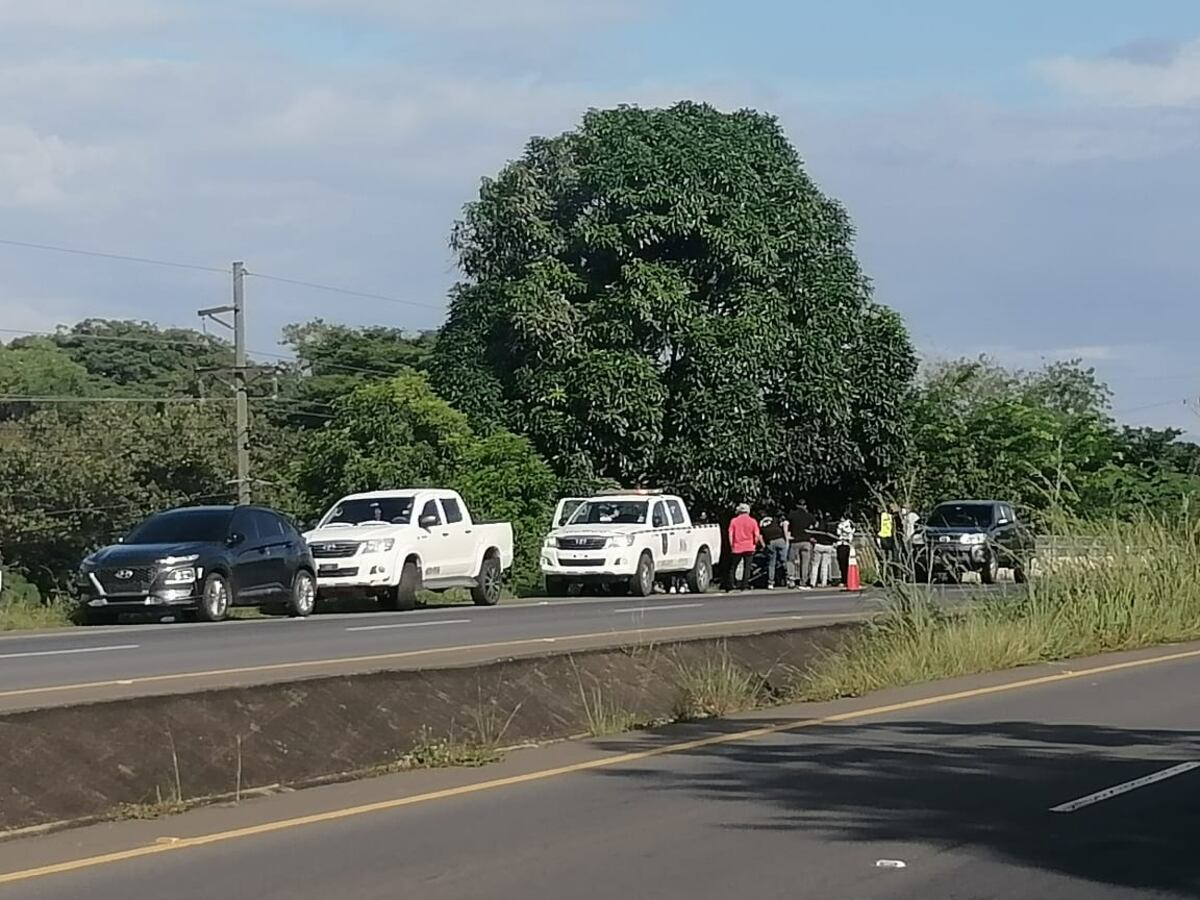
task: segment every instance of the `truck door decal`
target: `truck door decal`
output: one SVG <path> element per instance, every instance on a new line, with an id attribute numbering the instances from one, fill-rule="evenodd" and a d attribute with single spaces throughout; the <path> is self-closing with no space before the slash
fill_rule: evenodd
<path id="1" fill-rule="evenodd" d="M 668 555 L 669 551 L 669 536 L 665 531 L 662 535 L 662 551 L 664 556 Z"/>

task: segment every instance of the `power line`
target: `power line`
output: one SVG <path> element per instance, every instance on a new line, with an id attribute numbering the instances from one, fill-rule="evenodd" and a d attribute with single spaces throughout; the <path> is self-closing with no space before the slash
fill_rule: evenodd
<path id="1" fill-rule="evenodd" d="M 442 307 L 424 302 L 404 299 L 375 293 L 365 292 L 343 288 L 337 286 L 255 272 L 247 271 L 247 275 L 261 279 L 351 296 L 431 309 L 441 311 Z"/>
<path id="2" fill-rule="evenodd" d="M 165 403 L 223 403 L 232 401 L 219 398 L 187 397 L 99 397 L 65 396 L 0 395 L 0 402 L 59 403 L 150 403 L 154 404 Z"/>
<path id="3" fill-rule="evenodd" d="M 137 344 L 147 344 L 169 346 L 192 346 L 208 350 L 232 352 L 232 347 L 215 337 L 209 337 L 213 343 L 197 340 L 179 338 L 139 337 L 123 335 L 106 335 L 71 332 L 0 328 L 0 333 L 45 337 L 65 341 L 80 339 Z M 405 371 L 403 366 L 393 370 L 384 370 L 323 361 L 306 361 L 295 356 L 249 348 L 248 352 L 256 357 L 271 359 L 316 368 L 334 369 L 354 373 L 390 377 Z"/>
<path id="4" fill-rule="evenodd" d="M 228 269 L 224 268 L 135 256 L 112 253 L 5 239 L 0 239 L 0 244 L 21 248 L 83 256 L 175 268 L 228 274 Z"/>

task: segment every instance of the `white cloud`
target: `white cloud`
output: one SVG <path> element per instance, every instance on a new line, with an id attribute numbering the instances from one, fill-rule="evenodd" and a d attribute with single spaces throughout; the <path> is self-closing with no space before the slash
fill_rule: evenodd
<path id="1" fill-rule="evenodd" d="M 1175 47 L 1156 46 L 1153 53 L 1149 44 L 1142 42 L 1132 44 L 1101 57 L 1086 58 L 1066 56 L 1043 61 L 1037 67 L 1054 85 L 1067 92 L 1086 99 L 1114 105 L 1141 107 L 1169 107 L 1188 106 L 1200 102 L 1200 39 Z"/>
<path id="2" fill-rule="evenodd" d="M 68 204 L 70 183 L 87 174 L 93 174 L 97 168 L 109 160 L 109 156 L 102 148 L 73 144 L 56 135 L 39 134 L 27 126 L 0 124 L 0 208 L 34 209 L 60 207 Z"/>

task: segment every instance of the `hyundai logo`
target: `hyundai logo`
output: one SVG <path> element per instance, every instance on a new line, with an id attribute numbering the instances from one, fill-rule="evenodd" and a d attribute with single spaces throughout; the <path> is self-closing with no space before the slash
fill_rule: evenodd
<path id="1" fill-rule="evenodd" d="M 133 578 L 134 572 L 130 569 L 123 569 L 115 571 L 114 575 L 116 579 L 123 580 L 127 580 Z"/>

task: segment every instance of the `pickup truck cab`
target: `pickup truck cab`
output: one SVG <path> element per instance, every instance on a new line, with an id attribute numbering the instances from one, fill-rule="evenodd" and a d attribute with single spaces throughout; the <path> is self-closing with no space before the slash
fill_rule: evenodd
<path id="1" fill-rule="evenodd" d="M 943 572 L 955 577 L 966 571 L 978 572 L 984 584 L 996 583 L 1000 567 L 1013 568 L 1015 581 L 1024 582 L 1028 565 L 1034 549 L 1034 538 L 1030 528 L 1019 521 L 1011 503 L 993 500 L 954 500 L 938 504 L 931 512 L 923 527 L 913 537 L 917 580 L 924 580 L 932 573 Z"/>
<path id="2" fill-rule="evenodd" d="M 559 503 L 552 529 L 544 541 L 540 562 L 549 596 L 565 596 L 578 585 L 627 586 L 632 595 L 648 596 L 663 576 L 685 574 L 690 592 L 706 593 L 721 552 L 721 533 L 717 525 L 694 525 L 684 501 L 677 496 L 644 491 L 615 491 L 584 498 L 566 498 Z"/>
<path id="3" fill-rule="evenodd" d="M 468 588 L 476 605 L 494 605 L 501 597 L 503 572 L 511 567 L 513 558 L 513 533 L 510 523 L 482 524 L 474 522 L 461 496 L 454 491 L 411 488 L 355 494 L 340 499 L 322 518 L 314 529 L 305 534 L 317 567 L 317 591 L 323 597 L 343 595 L 374 596 L 390 609 L 413 609 L 418 590 L 443 591 L 452 588 Z"/>

